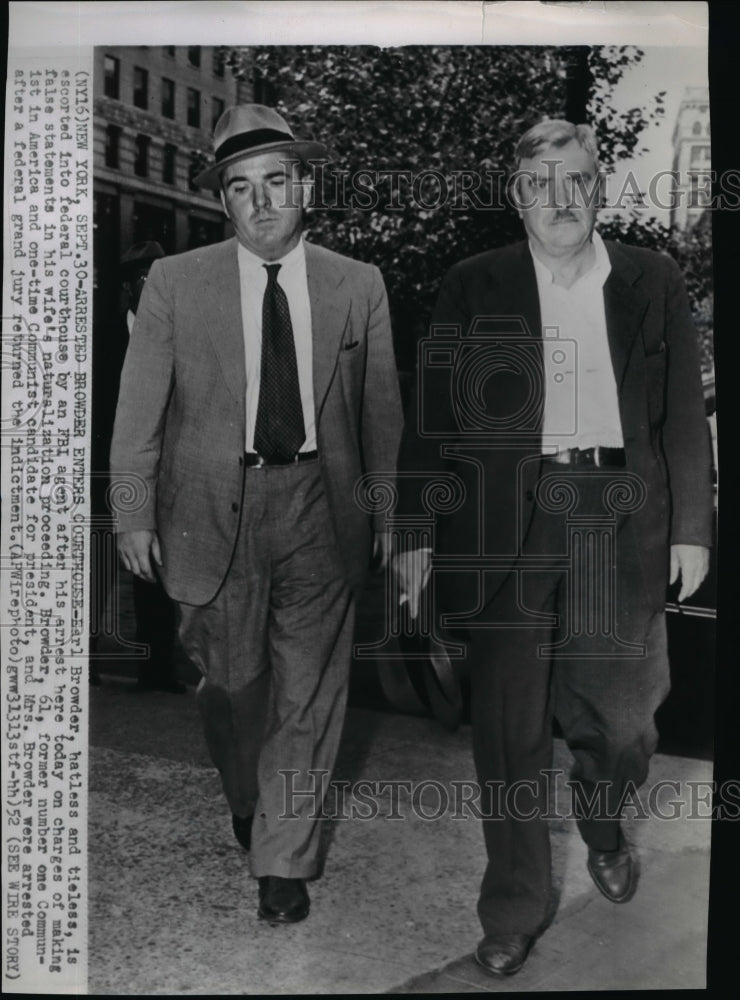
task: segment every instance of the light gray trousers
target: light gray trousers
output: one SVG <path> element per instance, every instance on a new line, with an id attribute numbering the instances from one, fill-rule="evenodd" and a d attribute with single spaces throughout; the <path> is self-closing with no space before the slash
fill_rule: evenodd
<path id="1" fill-rule="evenodd" d="M 321 795 L 294 794 L 321 786 L 309 771 L 332 772 L 345 715 L 355 607 L 338 552 L 317 460 L 293 465 L 247 469 L 242 517 L 232 565 L 217 596 L 206 606 L 181 605 L 180 639 L 186 652 L 204 676 L 198 690 L 198 702 L 209 752 L 220 774 L 231 811 L 240 816 L 254 815 L 250 861 L 253 874 L 309 879 L 319 871 L 319 819 Z"/>

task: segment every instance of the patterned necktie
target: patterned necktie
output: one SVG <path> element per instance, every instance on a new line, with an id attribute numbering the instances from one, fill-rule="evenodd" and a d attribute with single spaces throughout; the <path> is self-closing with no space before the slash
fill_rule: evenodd
<path id="1" fill-rule="evenodd" d="M 292 460 L 306 438 L 294 340 L 287 297 L 276 279 L 281 264 L 265 264 L 268 280 L 263 299 L 260 391 L 259 396 L 254 438 L 254 450 L 267 460 Z"/>

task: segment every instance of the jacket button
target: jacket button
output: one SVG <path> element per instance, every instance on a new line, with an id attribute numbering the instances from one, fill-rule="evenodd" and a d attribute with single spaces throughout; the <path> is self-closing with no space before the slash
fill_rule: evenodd
<path id="1" fill-rule="evenodd" d="M 238 503 L 234 502 L 233 504 L 232 502 L 231 508 L 232 512 L 238 512 L 239 508 L 239 507 Z"/>
<path id="2" fill-rule="evenodd" d="M 243 456 L 240 456 L 238 461 L 240 467 L 243 466 L 244 462 L 244 460 Z"/>
<path id="3" fill-rule="evenodd" d="M 531 489 L 526 491 L 525 496 L 526 500 L 530 502 L 534 500 L 534 494 L 532 490 Z"/>

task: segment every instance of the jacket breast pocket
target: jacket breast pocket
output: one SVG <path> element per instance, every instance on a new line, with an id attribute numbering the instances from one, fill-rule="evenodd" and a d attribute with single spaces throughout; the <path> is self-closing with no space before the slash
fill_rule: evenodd
<path id="1" fill-rule="evenodd" d="M 339 355 L 339 361 L 340 369 L 345 373 L 354 377 L 356 373 L 360 372 L 363 368 L 364 350 L 364 340 L 355 338 L 348 334 L 340 346 Z"/>

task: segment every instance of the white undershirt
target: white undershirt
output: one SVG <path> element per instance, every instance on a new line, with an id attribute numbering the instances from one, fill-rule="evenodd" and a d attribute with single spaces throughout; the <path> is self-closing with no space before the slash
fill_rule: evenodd
<path id="1" fill-rule="evenodd" d="M 300 452 L 316 450 L 316 437 L 312 361 L 313 349 L 310 301 L 308 291 L 304 242 L 300 241 L 283 259 L 266 262 L 238 243 L 242 322 L 244 337 L 246 376 L 246 430 L 245 451 L 254 452 L 254 434 L 259 398 L 262 336 L 262 308 L 267 279 L 266 263 L 282 265 L 276 277 L 287 298 L 295 343 L 298 373 L 306 437 Z"/>
<path id="2" fill-rule="evenodd" d="M 612 267 L 602 238 L 594 230 L 592 241 L 595 252 L 595 264 L 568 289 L 555 284 L 552 272 L 539 260 L 530 244 L 537 281 L 543 333 L 545 388 L 543 432 L 543 453 L 577 447 L 583 449 L 597 446 L 623 447 L 623 439 L 616 384 L 607 335 L 603 288 Z"/>

